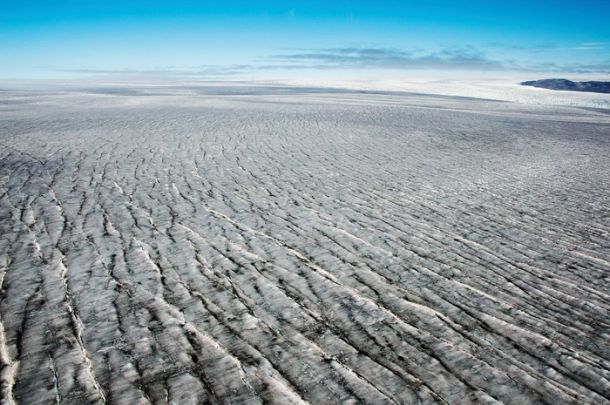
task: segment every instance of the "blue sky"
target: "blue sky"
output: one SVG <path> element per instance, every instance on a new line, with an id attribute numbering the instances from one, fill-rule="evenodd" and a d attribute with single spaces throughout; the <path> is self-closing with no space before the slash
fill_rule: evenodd
<path id="1" fill-rule="evenodd" d="M 276 74 L 300 75 L 351 70 L 398 71 L 427 70 L 506 71 L 610 73 L 610 0 L 553 1 L 515 0 L 509 2 L 473 0 L 363 1 L 233 1 L 215 2 L 179 0 L 165 1 L 66 0 L 62 1 L 0 0 L 0 78 L 61 78 L 94 75 L 150 75 L 210 78 L 264 74 L 271 78 Z"/>

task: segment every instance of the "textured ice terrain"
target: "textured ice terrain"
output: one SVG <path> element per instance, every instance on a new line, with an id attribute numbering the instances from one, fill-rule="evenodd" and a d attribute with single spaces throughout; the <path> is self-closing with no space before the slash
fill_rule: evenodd
<path id="1" fill-rule="evenodd" d="M 607 110 L 535 106 L 461 98 L 291 88 L 184 86 L 146 88 L 113 86 L 48 92 L 0 90 L 0 402 L 25 404 L 304 403 L 514 403 L 610 403 L 610 290 L 610 115 Z"/>
<path id="2" fill-rule="evenodd" d="M 462 96 L 515 102 L 525 104 L 601 108 L 610 109 L 610 94 L 590 93 L 575 91 L 565 91 L 559 92 L 555 90 L 524 86 L 519 83 L 523 81 L 531 80 L 531 76 L 520 76 L 510 75 L 505 77 L 455 78 L 410 77 L 387 79 L 374 78 L 369 80 L 337 79 L 319 80 L 316 85 L 357 89 L 400 91 L 449 96 Z M 311 85 L 311 80 L 306 79 L 296 80 L 292 79 L 289 83 L 296 85 Z M 596 78 L 603 81 L 609 81 L 610 77 L 607 75 Z M 573 80 L 591 80 L 587 78 L 574 76 Z"/>

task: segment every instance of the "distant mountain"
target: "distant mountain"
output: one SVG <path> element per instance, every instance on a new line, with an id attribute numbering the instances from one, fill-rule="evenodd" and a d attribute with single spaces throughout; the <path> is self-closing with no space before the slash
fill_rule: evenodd
<path id="1" fill-rule="evenodd" d="M 610 93 L 610 82 L 596 81 L 575 82 L 567 79 L 545 79 L 541 80 L 526 81 L 519 83 L 522 85 L 555 90 L 576 91 L 603 93 Z"/>

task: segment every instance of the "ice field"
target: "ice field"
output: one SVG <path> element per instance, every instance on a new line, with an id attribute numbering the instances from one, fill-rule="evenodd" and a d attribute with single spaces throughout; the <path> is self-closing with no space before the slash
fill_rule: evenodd
<path id="1" fill-rule="evenodd" d="M 610 403 L 610 110 L 573 106 L 552 106 L 434 95 L 282 86 L 177 84 L 164 86 L 74 86 L 49 90 L 3 89 L 0 93 L 0 402 L 22 404 L 307 403 L 322 404 Z"/>

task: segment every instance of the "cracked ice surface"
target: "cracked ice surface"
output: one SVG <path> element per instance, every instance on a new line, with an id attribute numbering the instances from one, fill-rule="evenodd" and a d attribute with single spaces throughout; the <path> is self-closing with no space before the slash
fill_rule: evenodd
<path id="1" fill-rule="evenodd" d="M 0 91 L 0 378 L 2 403 L 277 403 L 608 403 L 610 396 L 609 308 L 608 275 L 610 267 L 610 117 L 605 110 L 538 106 L 433 96 L 270 87 L 143 87 Z"/>

